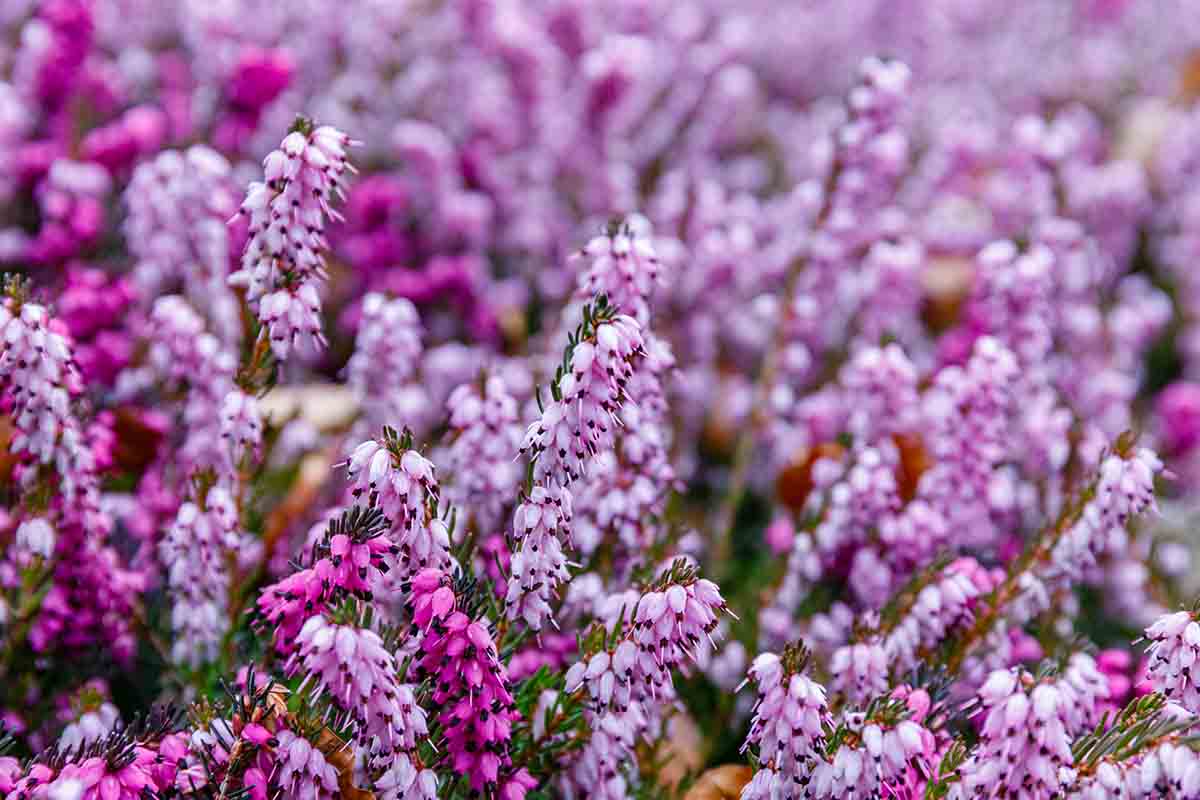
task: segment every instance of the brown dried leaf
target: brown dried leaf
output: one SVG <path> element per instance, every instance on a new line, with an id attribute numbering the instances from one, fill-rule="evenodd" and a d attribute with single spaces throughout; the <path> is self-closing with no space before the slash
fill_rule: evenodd
<path id="1" fill-rule="evenodd" d="M 676 786 L 685 775 L 701 767 L 704 759 L 701 751 L 703 744 L 698 726 L 690 716 L 683 712 L 672 716 L 668 722 L 668 732 L 669 738 L 661 753 L 664 763 L 658 775 L 659 782 L 665 786 Z"/>
<path id="2" fill-rule="evenodd" d="M 943 331 L 956 324 L 974 279 L 974 266 L 969 259 L 961 258 L 942 257 L 930 259 L 921 277 L 925 298 L 922 319 L 932 331 Z"/>
<path id="3" fill-rule="evenodd" d="M 1185 102 L 1190 102 L 1200 98 L 1200 50 L 1193 50 L 1185 60 L 1180 70 L 1180 84 L 1179 88 L 1181 97 Z"/>
<path id="4" fill-rule="evenodd" d="M 933 464 L 932 458 L 925 447 L 920 434 L 897 433 L 893 437 L 901 458 L 896 469 L 896 475 L 899 493 L 904 502 L 911 501 L 915 495 L 920 478 Z"/>
<path id="5" fill-rule="evenodd" d="M 163 436 L 163 432 L 146 423 L 138 409 L 129 407 L 117 408 L 114 415 L 114 432 L 116 436 L 116 443 L 114 458 L 116 465 L 123 471 L 138 474 L 155 458 Z"/>
<path id="6" fill-rule="evenodd" d="M 8 483 L 11 479 L 12 471 L 19 459 L 16 455 L 10 452 L 9 447 L 13 433 L 13 428 L 10 417 L 6 415 L 0 415 L 0 483 Z"/>
<path id="7" fill-rule="evenodd" d="M 753 771 L 749 766 L 729 764 L 713 768 L 704 772 L 684 796 L 684 800 L 735 800 L 740 797 L 741 791 L 753 778 Z"/>
<path id="8" fill-rule="evenodd" d="M 317 499 L 322 488 L 332 473 L 331 467 L 335 456 L 333 450 L 327 450 L 308 454 L 301 461 L 296 480 L 284 498 L 268 517 L 265 523 L 263 536 L 265 557 L 269 558 L 272 553 L 279 538 L 285 534 L 295 520 L 303 516 Z"/>
<path id="9" fill-rule="evenodd" d="M 373 792 L 360 789 L 354 783 L 354 762 L 353 751 L 343 740 L 327 728 L 323 728 L 319 734 L 316 746 L 322 753 L 330 764 L 338 771 L 339 781 L 339 796 L 348 800 L 374 800 L 375 796 Z"/>
<path id="10" fill-rule="evenodd" d="M 834 442 L 827 442 L 801 452 L 790 465 L 781 470 L 776 479 L 776 492 L 780 501 L 794 512 L 799 513 L 814 485 L 812 478 L 812 469 L 816 461 L 822 458 L 839 458 L 844 452 L 844 447 Z"/>

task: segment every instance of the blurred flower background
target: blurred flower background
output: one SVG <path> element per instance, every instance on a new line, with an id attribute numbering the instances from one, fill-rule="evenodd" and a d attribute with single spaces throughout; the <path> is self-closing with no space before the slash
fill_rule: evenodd
<path id="1" fill-rule="evenodd" d="M 0 643 L 0 793 L 7 798 L 725 798 L 1199 797 L 1200 568 L 1200 5 L 1190 0 L 288 0 L 0 0 Z"/>

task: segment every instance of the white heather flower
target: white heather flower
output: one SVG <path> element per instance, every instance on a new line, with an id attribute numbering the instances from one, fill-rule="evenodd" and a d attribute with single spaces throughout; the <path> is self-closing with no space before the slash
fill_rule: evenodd
<path id="1" fill-rule="evenodd" d="M 558 387 L 562 399 L 548 401 L 539 420 L 529 426 L 520 450 L 536 459 L 535 478 L 538 482 L 552 481 L 567 485 L 585 473 L 588 459 L 611 446 L 618 413 L 625 398 L 625 388 L 634 373 L 634 360 L 643 354 L 643 339 L 640 325 L 630 317 L 620 315 L 597 325 L 593 336 L 575 345 L 568 371 L 563 375 Z"/>
<path id="2" fill-rule="evenodd" d="M 158 547 L 159 556 L 166 573 L 166 583 L 172 599 L 171 623 L 175 636 L 171 654 L 176 663 L 197 666 L 208 663 L 216 657 L 222 640 L 229 627 L 228 603 L 230 586 L 229 560 L 236 551 L 240 542 L 237 508 L 228 490 L 217 485 L 208 491 L 203 507 L 192 501 L 181 505 L 175 519 Z"/>
<path id="3" fill-rule="evenodd" d="M 514 512 L 513 539 L 518 543 L 512 556 L 510 577 L 505 598 L 506 612 L 511 620 L 523 619 L 533 630 L 540 630 L 551 611 L 550 601 L 558 595 L 558 587 L 570 580 L 566 550 L 569 544 L 572 509 L 572 497 L 568 488 L 555 486 L 545 487 L 535 486 L 530 495 Z"/>
<path id="4" fill-rule="evenodd" d="M 318 288 L 325 279 L 324 253 L 328 248 L 323 231 L 326 217 L 341 218 L 330 204 L 342 195 L 347 174 L 355 170 L 346 158 L 345 148 L 354 144 L 346 135 L 328 125 L 313 129 L 305 122 L 264 159 L 264 182 L 252 182 L 238 213 L 249 219 L 249 236 L 239 271 L 229 278 L 232 285 L 245 287 L 247 298 L 267 330 L 273 352 L 280 360 L 286 359 L 296 344 L 316 353 L 326 344 L 321 325 L 321 303 Z"/>
<path id="5" fill-rule="evenodd" d="M 1180 611 L 1159 617 L 1145 632 L 1151 643 L 1147 651 L 1148 660 L 1147 674 L 1154 688 L 1195 714 L 1200 711 L 1200 623 L 1191 612 Z"/>
<path id="6" fill-rule="evenodd" d="M 1128 542 L 1127 524 L 1141 514 L 1157 512 L 1154 490 L 1154 479 L 1163 469 L 1163 463 L 1152 450 L 1141 448 L 1127 458 L 1112 453 L 1100 464 L 1099 477 L 1094 496 L 1083 509 L 1077 521 L 1061 537 L 1053 550 L 1051 576 L 1077 580 L 1095 569 L 1098 559 L 1103 555 L 1115 557 L 1125 555 Z"/>
<path id="7" fill-rule="evenodd" d="M 233 381 L 238 361 L 232 348 L 207 331 L 202 317 L 180 295 L 167 295 L 156 300 L 149 316 L 153 331 L 149 355 L 150 364 L 163 379 L 188 388 L 184 402 L 183 419 L 186 439 L 179 452 L 182 467 L 189 471 L 212 467 L 222 474 L 228 474 L 231 458 L 223 436 L 225 429 L 223 407 L 229 393 L 235 390 Z"/>
<path id="8" fill-rule="evenodd" d="M 372 292 L 363 297 L 361 319 L 355 343 L 355 349 L 346 368 L 347 384 L 353 391 L 363 411 L 363 424 L 366 430 L 373 430 L 384 424 L 408 424 L 416 428 L 417 420 L 410 420 L 404 405 L 405 393 L 424 388 L 415 381 L 424 351 L 422 342 L 423 328 L 416 308 L 409 300 L 402 298 L 388 298 L 383 294 Z"/>
<path id="9" fill-rule="evenodd" d="M 742 749 L 757 747 L 759 764 L 772 776 L 755 783 L 743 797 L 768 799 L 777 797 L 790 798 L 803 796 L 800 787 L 807 783 L 816 762 L 821 758 L 820 749 L 823 745 L 824 728 L 830 721 L 825 688 L 773 653 L 763 653 L 755 659 L 749 671 L 749 678 L 757 684 L 758 694 L 750 729 Z"/>
<path id="10" fill-rule="evenodd" d="M 84 440 L 81 428 L 70 407 L 72 393 L 79 390 L 79 378 L 67 337 L 53 326 L 47 308 L 27 301 L 15 315 L 0 302 L 0 390 L 12 400 L 11 416 L 14 430 L 9 449 L 57 469 L 64 497 L 82 499 L 89 508 L 98 508 L 98 498 L 91 451 Z"/>
<path id="11" fill-rule="evenodd" d="M 843 646 L 835 650 L 830 661 L 830 671 L 833 676 L 831 688 L 844 694 L 852 701 L 861 702 L 886 693 L 888 686 L 888 673 L 889 661 L 883 644 L 877 640 Z"/>
<path id="12" fill-rule="evenodd" d="M 207 315 L 215 336 L 229 343 L 241 336 L 241 324 L 238 300 L 228 284 L 229 242 L 228 219 L 238 208 L 231 167 L 223 156 L 205 145 L 195 145 L 183 151 L 168 150 L 137 166 L 122 197 L 129 210 L 124 226 L 125 239 L 136 260 L 131 275 L 149 298 L 167 291 L 183 291 L 191 304 Z"/>
<path id="13" fill-rule="evenodd" d="M 997 670 L 990 674 L 977 693 L 985 715 L 980 734 L 980 743 L 962 768 L 962 780 L 952 788 L 950 797 L 966 800 L 987 792 L 1002 791 L 1012 796 L 1028 797 L 1032 800 L 1048 800 L 1059 796 L 1069 775 L 1063 770 L 1073 765 L 1068 719 L 1072 716 L 1071 697 L 1053 682 L 1036 683 L 1029 674 L 1020 670 Z"/>
<path id="14" fill-rule="evenodd" d="M 355 497 L 365 497 L 370 504 L 379 506 L 392 523 L 389 535 L 399 548 L 400 579 L 427 567 L 445 569 L 450 563 L 450 540 L 447 524 L 432 515 L 432 505 L 441 496 L 433 463 L 415 450 L 393 451 L 390 445 L 371 438 L 357 446 L 352 452 L 347 465 L 347 474 L 352 483 Z"/>
<path id="15" fill-rule="evenodd" d="M 18 550 L 27 556 L 36 556 L 45 559 L 50 557 L 53 553 L 56 540 L 55 530 L 45 518 L 37 517 L 23 521 L 17 529 L 15 536 L 15 544 Z"/>
<path id="16" fill-rule="evenodd" d="M 337 769 L 327 761 L 322 752 L 303 737 L 284 729 L 277 736 L 279 743 L 276 749 L 279 766 L 276 780 L 286 797 L 307 798 L 311 800 L 332 800 L 340 796 Z"/>
<path id="17" fill-rule="evenodd" d="M 247 456 L 257 457 L 262 441 L 263 426 L 257 398 L 239 389 L 235 388 L 226 395 L 221 406 L 221 436 L 226 441 L 233 472 Z"/>
<path id="18" fill-rule="evenodd" d="M 120 721 L 120 714 L 115 705 L 108 701 L 104 701 L 98 707 L 84 711 L 77 719 L 66 726 L 59 738 L 58 749 L 61 753 L 77 750 L 82 746 L 102 739 L 115 729 Z"/>
<path id="19" fill-rule="evenodd" d="M 644 326 L 648 323 L 650 315 L 648 301 L 656 285 L 662 281 L 663 269 L 650 235 L 650 222 L 640 215 L 633 215 L 623 221 L 609 225 L 604 232 L 590 240 L 579 255 L 592 259 L 581 279 L 578 294 L 586 299 L 604 294 L 610 305 L 631 316 Z"/>
<path id="20" fill-rule="evenodd" d="M 306 620 L 297 638 L 298 649 L 289 660 L 290 669 L 316 681 L 353 722 L 356 738 L 371 757 L 387 764 L 393 754 L 414 752 L 417 742 L 428 735 L 425 712 L 417 703 L 411 686 L 398 683 L 395 659 L 375 632 L 367 629 L 332 623 L 320 614 Z"/>

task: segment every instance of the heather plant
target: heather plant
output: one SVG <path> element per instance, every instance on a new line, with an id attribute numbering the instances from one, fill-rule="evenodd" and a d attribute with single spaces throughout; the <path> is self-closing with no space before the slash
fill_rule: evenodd
<path id="1" fill-rule="evenodd" d="M 1200 799 L 1200 328 L 1200 193 L 1200 8 L 1188 0 L 626 2 L 617 0 L 282 3 L 265 0 L 0 0 L 0 796 L 8 800 L 524 800 Z"/>

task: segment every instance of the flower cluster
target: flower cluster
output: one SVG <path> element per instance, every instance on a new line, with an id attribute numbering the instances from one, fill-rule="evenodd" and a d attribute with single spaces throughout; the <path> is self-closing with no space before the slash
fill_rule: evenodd
<path id="1" fill-rule="evenodd" d="M 1197 533 L 1200 499 L 1200 10 L 1194 1 L 740 2 L 733 0 L 276 3 L 264 0 L 0 0 L 0 200 L 0 797 L 27 799 L 637 800 L 1054 797 L 1200 798 L 1200 627 Z"/>
<path id="2" fill-rule="evenodd" d="M 715 584 L 697 576 L 694 568 L 681 561 L 674 563 L 647 591 L 635 596 L 629 607 L 620 609 L 612 634 L 601 628 L 599 646 L 567 670 L 564 687 L 567 692 L 584 691 L 588 699 L 588 727 L 603 734 L 591 738 L 578 753 L 564 779 L 564 792 L 573 797 L 595 790 L 605 799 L 625 797 L 629 785 L 626 772 L 637 738 L 652 730 L 661 720 L 665 709 L 676 694 L 672 671 L 685 665 L 703 639 L 709 641 L 727 607 Z"/>
<path id="3" fill-rule="evenodd" d="M 331 203 L 342 195 L 347 173 L 355 171 L 346 156 L 346 148 L 354 144 L 345 134 L 329 126 L 314 127 L 302 118 L 281 144 L 264 159 L 264 182 L 252 183 L 238 213 L 249 220 L 248 240 L 239 271 L 229 278 L 234 284 L 245 288 L 247 299 L 256 310 L 276 357 L 284 360 L 295 345 L 315 352 L 325 345 L 320 318 L 321 302 L 318 289 L 325 276 L 324 251 L 328 248 L 323 232 L 325 217 L 339 218 Z"/>
<path id="4" fill-rule="evenodd" d="M 1155 688 L 1194 713 L 1200 710 L 1200 676 L 1195 675 L 1193 669 L 1200 650 L 1200 625 L 1189 612 L 1179 611 L 1160 618 L 1145 630 L 1149 641 L 1147 675 Z"/>
<path id="5" fill-rule="evenodd" d="M 229 594 L 229 571 L 227 565 L 239 545 L 238 514 L 234 500 L 225 488 L 213 487 L 201 503 L 188 502 L 181 505 L 177 517 L 159 545 L 159 554 L 168 586 L 173 596 L 172 623 L 175 639 L 172 649 L 172 657 L 182 663 L 200 665 L 213 660 L 229 625 L 227 602 Z"/>
<path id="6" fill-rule="evenodd" d="M 472 789 L 478 792 L 486 790 L 498 797 L 519 799 L 536 784 L 525 769 L 515 768 L 508 753 L 513 723 L 520 718 L 509 690 L 507 674 L 485 620 L 474 620 L 456 607 L 458 599 L 452 591 L 447 594 L 444 574 L 434 569 L 424 569 L 412 581 L 412 604 L 427 611 L 418 615 L 425 623 L 417 672 L 433 681 L 433 703 L 442 709 L 437 718 L 443 728 L 453 770 L 467 777 Z"/>

